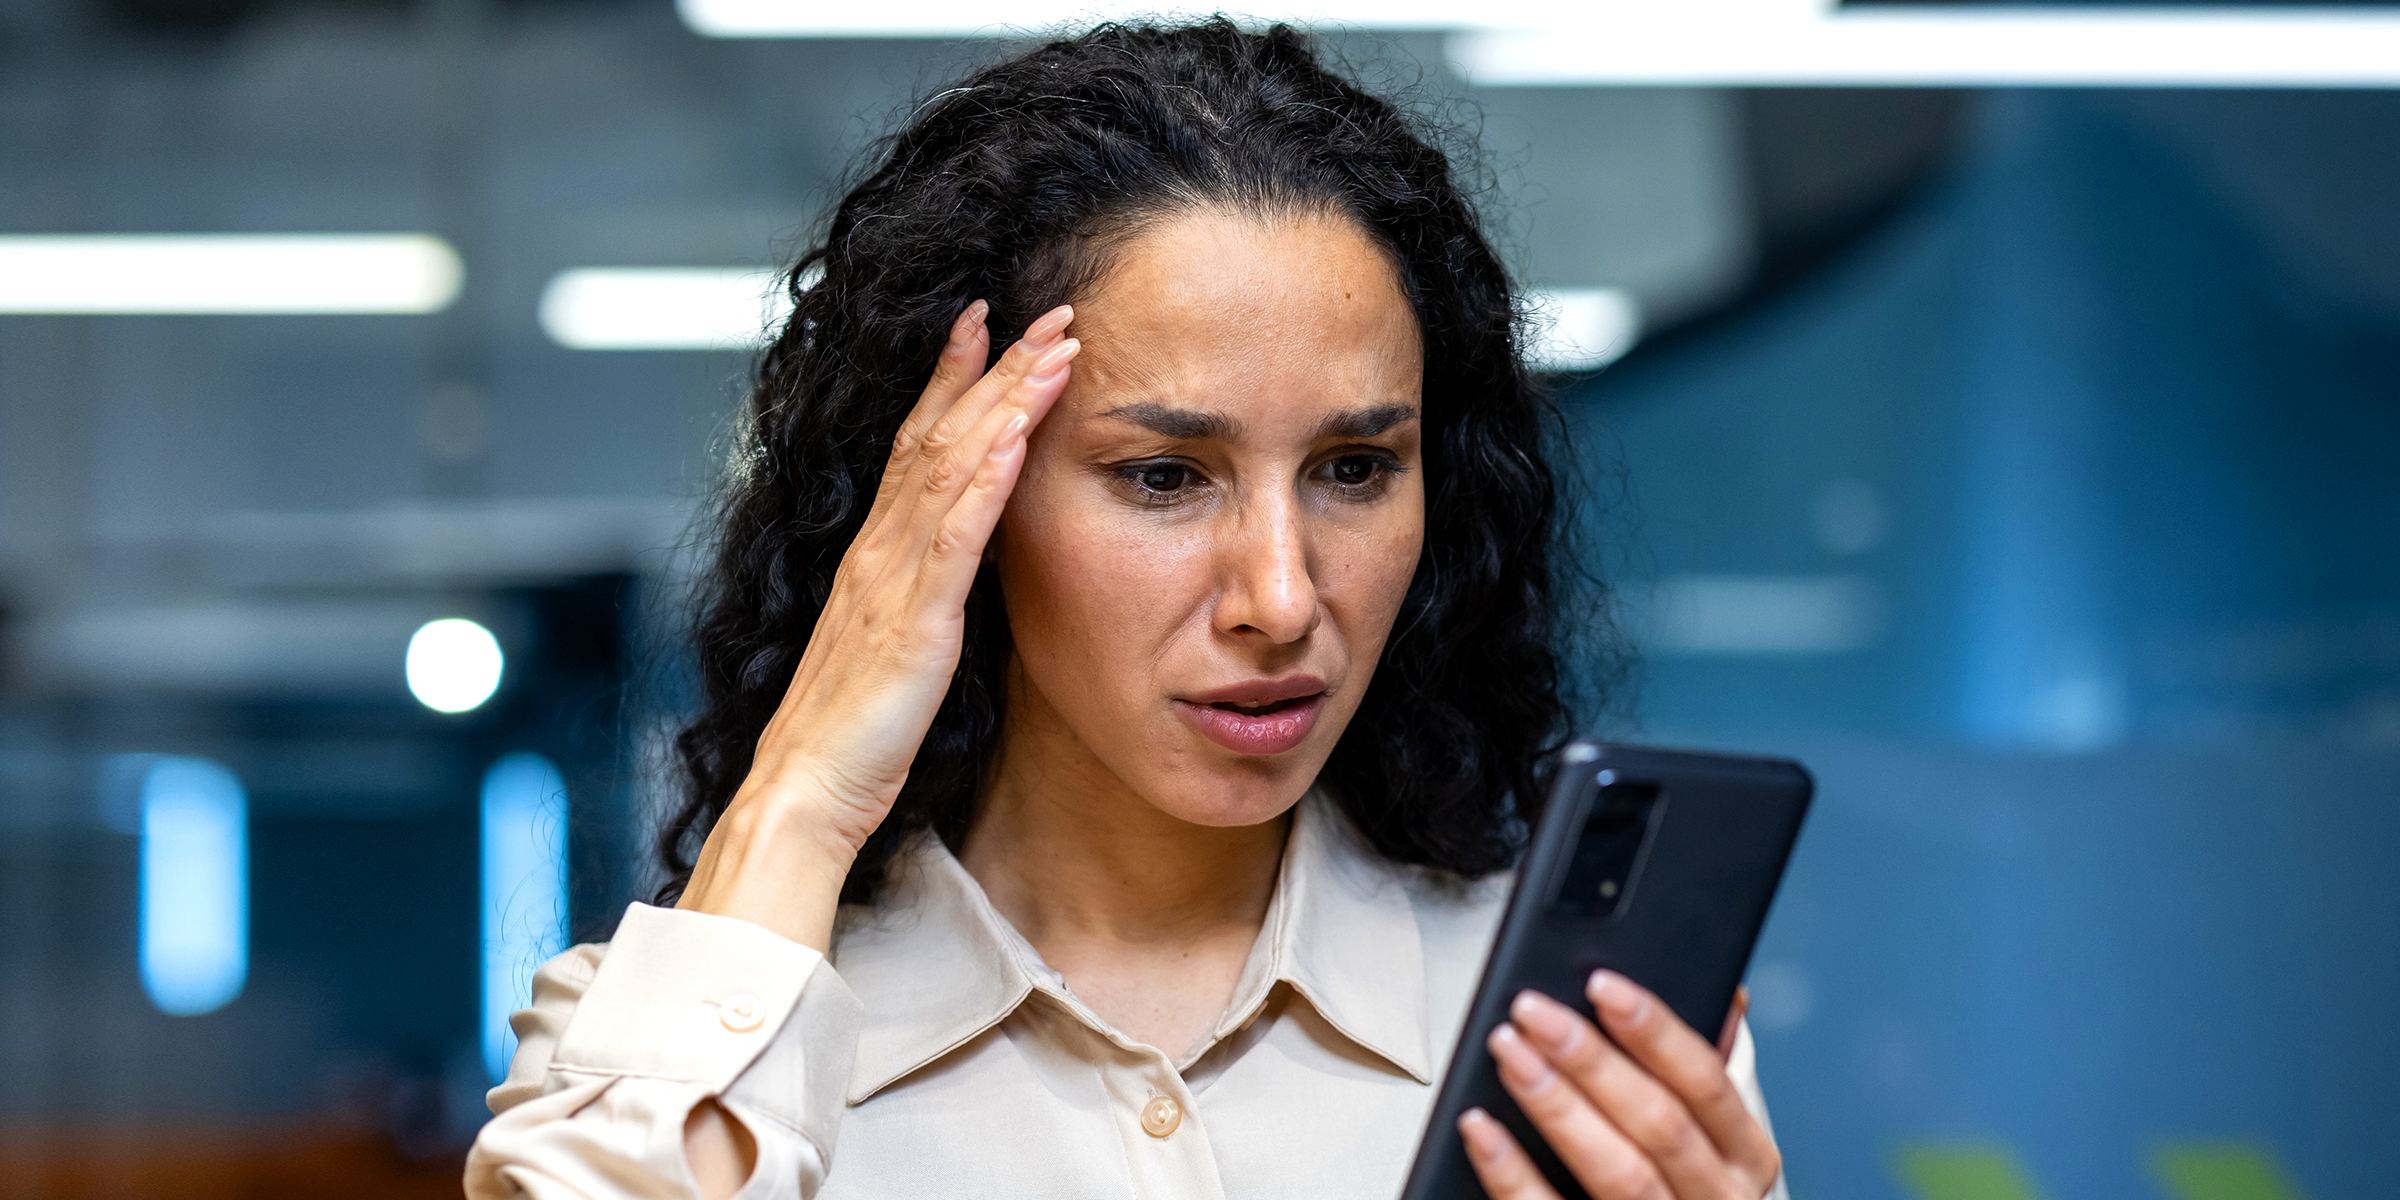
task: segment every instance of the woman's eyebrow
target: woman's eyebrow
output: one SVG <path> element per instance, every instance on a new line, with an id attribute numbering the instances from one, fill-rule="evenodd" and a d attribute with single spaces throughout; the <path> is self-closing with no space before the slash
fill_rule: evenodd
<path id="1" fill-rule="evenodd" d="M 1140 402 L 1106 410 L 1097 417 L 1131 422 L 1162 436 L 1179 440 L 1238 439 L 1241 427 L 1235 419 L 1216 413 L 1174 407 L 1154 402 Z M 1318 423 L 1316 438 L 1372 438 L 1403 422 L 1419 418 L 1418 408 L 1404 404 L 1386 404 L 1331 414 Z"/>
<path id="2" fill-rule="evenodd" d="M 1318 438 L 1372 438 L 1401 423 L 1418 418 L 1419 412 L 1415 406 L 1403 404 L 1387 404 L 1332 414 L 1319 423 Z"/>
<path id="3" fill-rule="evenodd" d="M 1239 423 L 1223 415 L 1196 410 L 1177 408 L 1154 402 L 1142 402 L 1121 406 L 1098 414 L 1099 418 L 1123 420 L 1139 425 L 1162 436 L 1180 440 L 1235 439 L 1239 432 Z"/>

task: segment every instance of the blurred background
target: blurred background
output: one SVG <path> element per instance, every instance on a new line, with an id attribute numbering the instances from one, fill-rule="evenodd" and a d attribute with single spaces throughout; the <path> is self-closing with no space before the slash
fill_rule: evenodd
<path id="1" fill-rule="evenodd" d="M 1539 298 L 1593 543 L 1643 657 L 1610 728 L 1658 741 L 1801 755 L 1823 791 L 1750 978 L 1763 1073 L 1797 1196 L 1901 1200 L 2320 1200 L 2387 1195 L 2400 1036 L 2384 1015 L 2400 963 L 2400 229 L 2400 9 L 1820 4 L 1775 0 L 1561 6 L 1395 2 L 1327 15 L 1333 47 L 1364 76 L 1468 123 L 1498 238 Z M 837 14 L 790 0 L 361 0 L 0 0 L 0 1196 L 449 1196 L 532 964 L 568 940 L 604 937 L 646 876 L 660 757 L 682 702 L 673 647 L 692 516 L 715 474 L 766 284 L 865 142 L 951 72 L 1010 50 L 993 21 L 1040 26 L 1076 12 L 941 3 Z"/>

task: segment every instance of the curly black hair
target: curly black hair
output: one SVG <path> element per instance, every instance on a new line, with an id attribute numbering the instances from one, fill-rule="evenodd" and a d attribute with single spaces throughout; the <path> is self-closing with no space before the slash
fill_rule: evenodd
<path id="1" fill-rule="evenodd" d="M 1095 281 L 1113 247 L 1152 218 L 1200 206 L 1339 214 L 1367 233 L 1394 262 L 1423 334 L 1426 516 L 1422 555 L 1371 686 L 1317 780 L 1384 856 L 1475 877 L 1505 866 L 1542 799 L 1537 764 L 1566 734 L 1553 554 L 1561 504 L 1543 448 L 1558 416 L 1521 361 L 1516 293 L 1447 157 L 1417 118 L 1326 68 L 1311 37 L 1282 25 L 1254 34 L 1222 20 L 1175 26 L 1107 24 L 985 68 L 927 100 L 872 153 L 877 166 L 845 196 L 786 277 L 792 316 L 757 361 L 744 434 L 720 508 L 696 643 L 705 708 L 677 739 L 687 790 L 657 842 L 669 876 L 659 902 L 680 896 L 699 845 L 740 785 L 875 494 L 896 430 L 921 393 L 958 311 L 985 297 L 995 358 L 1037 316 Z M 1010 639 L 999 584 L 987 567 L 969 599 L 964 657 L 889 817 L 860 852 L 843 890 L 844 902 L 870 902 L 902 840 L 928 826 L 954 845 L 963 840 L 1002 731 Z"/>

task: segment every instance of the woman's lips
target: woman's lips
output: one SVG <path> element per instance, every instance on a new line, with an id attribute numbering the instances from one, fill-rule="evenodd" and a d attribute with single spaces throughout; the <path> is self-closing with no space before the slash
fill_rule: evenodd
<path id="1" fill-rule="evenodd" d="M 1291 750 L 1306 739 L 1323 708 L 1324 694 L 1320 693 L 1289 699 L 1271 711 L 1248 713 L 1226 706 L 1177 699 L 1176 710 L 1202 733 L 1221 746 L 1240 754 L 1271 755 Z"/>

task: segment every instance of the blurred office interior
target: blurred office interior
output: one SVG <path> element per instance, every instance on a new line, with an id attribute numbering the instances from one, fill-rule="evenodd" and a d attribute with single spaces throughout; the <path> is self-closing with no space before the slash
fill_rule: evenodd
<path id="1" fill-rule="evenodd" d="M 2400 990 L 2400 581 L 2400 95 L 2363 68 L 2245 78 L 2240 60 L 2166 74 L 1907 63 L 1696 67 L 1591 33 L 1549 35 L 1533 60 L 1415 18 L 1327 35 L 1361 74 L 1479 131 L 1495 230 L 1540 304 L 1590 550 L 1641 658 L 1594 723 L 1621 736 L 1804 757 L 1823 790 L 1750 977 L 1762 1069 L 1797 1197 L 1881 1200 L 2335 1200 L 2384 1194 L 2400 1040 L 2382 1005 Z M 599 939 L 646 889 L 663 750 L 681 703 L 674 637 L 695 515 L 713 480 L 766 284 L 861 147 L 926 87 L 1013 44 L 948 27 L 734 28 L 813 7 L 645 0 L 4 0 L 0 48 L 0 1196 L 450 1196 L 526 974 L 565 939 Z M 2400 9 L 2330 5 L 2322 36 L 2326 62 L 2390 37 Z M 1988 17 L 1993 6 L 1845 6 L 1823 20 Z"/>

